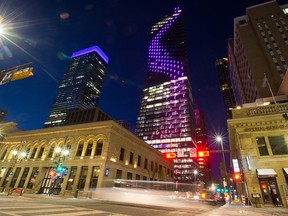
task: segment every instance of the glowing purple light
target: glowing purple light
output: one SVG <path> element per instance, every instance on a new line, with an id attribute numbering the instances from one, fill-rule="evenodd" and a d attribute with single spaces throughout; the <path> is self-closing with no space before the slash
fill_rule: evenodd
<path id="1" fill-rule="evenodd" d="M 95 52 L 108 64 L 109 59 L 105 53 L 97 46 L 93 46 L 88 48 L 87 48 L 73 53 L 71 57 L 71 58 L 75 58 L 89 53 L 94 52 Z"/>

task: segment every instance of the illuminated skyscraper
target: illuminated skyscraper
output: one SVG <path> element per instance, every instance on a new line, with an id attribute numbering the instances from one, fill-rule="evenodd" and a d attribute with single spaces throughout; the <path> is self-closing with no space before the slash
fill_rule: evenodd
<path id="1" fill-rule="evenodd" d="M 69 66 L 65 74 L 62 82 L 58 89 L 56 97 L 44 126 L 45 128 L 50 127 L 60 126 L 65 124 L 66 119 L 68 110 L 81 110 L 93 108 L 97 107 L 98 105 L 101 92 L 106 69 L 108 62 L 108 58 L 102 50 L 98 46 L 94 46 L 89 48 L 82 50 L 73 53 L 71 57 L 72 58 Z"/>
<path id="2" fill-rule="evenodd" d="M 192 159 L 196 155 L 194 137 L 194 116 L 192 92 L 189 75 L 188 63 L 183 14 L 181 9 L 178 7 L 174 9 L 173 13 L 154 25 L 151 32 L 152 38 L 149 48 L 148 65 L 148 70 L 136 125 L 135 133 L 146 142 L 163 153 L 172 152 L 178 154 L 174 161 L 174 176 L 176 181 L 183 182 L 192 182 L 194 178 L 193 172 L 196 167 L 196 162 Z"/>

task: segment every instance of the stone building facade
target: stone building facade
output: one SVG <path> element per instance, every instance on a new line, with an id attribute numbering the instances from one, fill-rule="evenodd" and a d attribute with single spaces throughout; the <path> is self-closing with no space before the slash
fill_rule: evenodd
<path id="1" fill-rule="evenodd" d="M 232 163 L 238 162 L 240 170 L 241 179 L 237 183 L 238 195 L 245 197 L 251 202 L 253 206 L 266 206 L 273 205 L 273 198 L 275 193 L 278 198 L 278 204 L 287 207 L 288 195 L 287 187 L 288 179 L 288 121 L 284 118 L 288 110 L 288 103 L 282 103 L 270 104 L 263 100 L 264 103 L 254 103 L 240 109 L 234 109 L 232 113 L 233 119 L 228 120 L 228 127 L 230 147 Z"/>
<path id="2" fill-rule="evenodd" d="M 0 145 L 0 189 L 2 192 L 10 188 L 24 188 L 26 193 L 39 193 L 46 194 L 51 193 L 66 196 L 75 196 L 76 192 L 78 196 L 86 196 L 96 191 L 97 188 L 110 187 L 115 186 L 114 179 L 143 180 L 169 181 L 173 182 L 173 162 L 165 159 L 161 153 L 150 146 L 123 127 L 111 120 L 107 121 L 58 127 L 27 131 L 15 132 L 6 134 Z"/>

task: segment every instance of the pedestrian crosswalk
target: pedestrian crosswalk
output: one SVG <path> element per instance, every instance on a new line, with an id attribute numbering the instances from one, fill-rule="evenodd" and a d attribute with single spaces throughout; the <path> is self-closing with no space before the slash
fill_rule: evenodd
<path id="1" fill-rule="evenodd" d="M 81 207 L 77 207 L 68 205 L 60 205 L 44 204 L 30 203 L 28 206 L 27 203 L 23 204 L 17 202 L 17 206 L 15 206 L 15 203 L 5 203 L 5 206 L 1 201 L 0 208 L 0 216 L 4 215 L 17 216 L 72 216 L 89 216 L 93 215 L 98 216 L 102 216 L 106 215 L 113 216 L 128 216 L 128 215 L 109 212 L 108 211 L 104 211 L 91 209 Z"/>

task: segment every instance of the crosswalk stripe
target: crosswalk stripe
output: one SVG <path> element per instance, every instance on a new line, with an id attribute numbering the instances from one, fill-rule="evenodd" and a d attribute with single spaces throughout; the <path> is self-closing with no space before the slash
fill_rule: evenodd
<path id="1" fill-rule="evenodd" d="M 73 212 L 61 213 L 57 214 L 53 214 L 53 216 L 63 216 L 67 215 L 72 216 L 87 215 L 87 214 L 91 215 L 100 214 L 106 213 L 106 214 L 109 212 L 95 210 L 91 210 L 89 211 L 85 211 Z M 46 215 L 41 214 L 38 216 L 51 216 L 51 214 L 44 214 Z"/>
<path id="2" fill-rule="evenodd" d="M 37 209 L 36 213 L 37 211 L 37 213 L 40 212 L 38 213 L 43 212 L 56 212 L 73 210 L 73 209 L 68 207 L 62 208 L 64 207 L 60 208 L 54 208 L 56 207 L 52 208 L 46 209 L 48 208 L 42 209 Z M 21 210 L 19 209 L 15 211 L 11 210 L 13 211 L 9 211 L 9 213 L 15 214 L 20 213 L 22 214 L 34 212 L 33 213 L 35 212 L 35 209 L 31 209 L 27 208 L 30 210 L 23 210 L 23 207 Z M 26 209 L 25 207 L 24 209 Z"/>
<path id="3" fill-rule="evenodd" d="M 81 207 L 62 205 L 56 205 L 58 206 L 51 205 L 47 204 L 49 205 L 23 206 L 10 206 L 0 207 L 0 216 L 2 212 L 4 215 L 16 216 L 21 216 L 26 214 L 33 213 L 33 215 L 44 216 L 74 216 L 87 215 L 108 214 L 112 216 L 129 216 L 125 214 L 112 213 L 112 212 L 97 210 L 89 209 Z M 42 214 L 44 213 L 48 213 L 49 211 L 49 214 Z M 52 213 L 55 212 L 54 214 Z"/>
<path id="4" fill-rule="evenodd" d="M 14 204 L 10 205 L 12 206 L 6 206 L 0 207 L 0 210 L 11 209 L 11 208 L 16 209 L 31 208 L 46 208 L 52 206 L 50 205 L 41 205 L 37 206 L 39 205 L 35 206 L 14 206 Z"/>

